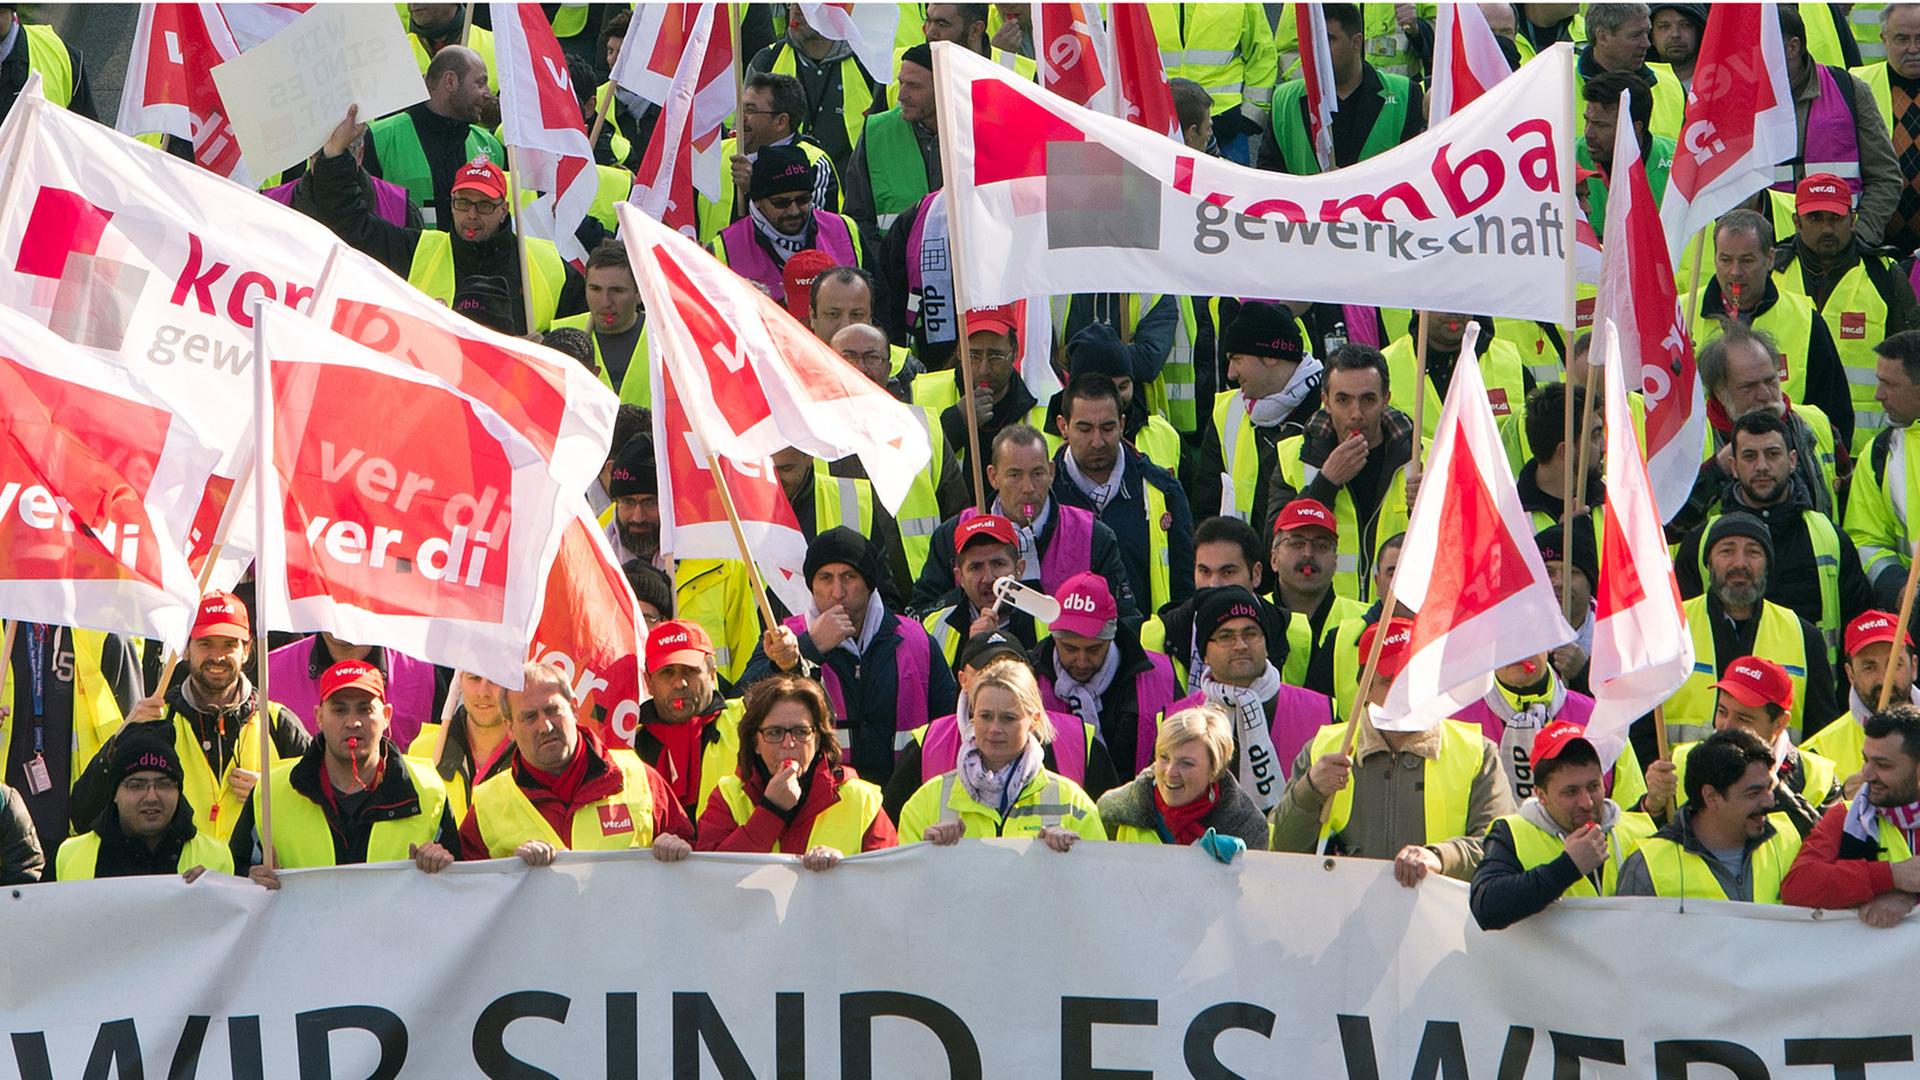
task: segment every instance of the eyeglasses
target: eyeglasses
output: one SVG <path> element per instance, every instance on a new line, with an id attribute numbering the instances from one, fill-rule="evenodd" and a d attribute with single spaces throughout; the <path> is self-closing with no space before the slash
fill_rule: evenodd
<path id="1" fill-rule="evenodd" d="M 1318 537 L 1310 538 L 1293 534 L 1287 534 L 1282 536 L 1278 546 L 1289 551 L 1309 550 L 1319 554 L 1333 553 L 1336 548 L 1336 541 L 1330 537 Z"/>
<path id="2" fill-rule="evenodd" d="M 1255 645 L 1263 645 L 1265 636 L 1263 630 L 1256 628 L 1250 628 L 1237 631 L 1222 630 L 1215 633 L 1207 640 L 1211 642 L 1230 646 L 1238 644 Z"/>
<path id="3" fill-rule="evenodd" d="M 491 214 L 501 209 L 504 205 L 503 201 L 491 200 L 476 200 L 460 198 L 456 198 L 451 201 L 454 212 L 478 212 L 484 214 Z"/>
<path id="4" fill-rule="evenodd" d="M 127 778 L 120 783 L 120 789 L 130 794 L 143 796 L 150 791 L 157 791 L 162 794 L 177 793 L 180 789 L 179 783 L 170 777 L 161 776 L 152 778 Z"/>
<path id="5" fill-rule="evenodd" d="M 794 726 L 792 727 L 765 727 L 759 730 L 758 735 L 761 741 L 769 745 L 779 745 L 792 741 L 797 743 L 808 741 L 814 737 L 814 729 L 810 726 Z"/>
<path id="6" fill-rule="evenodd" d="M 1015 358 L 1015 354 L 1010 351 L 993 349 L 995 350 L 977 350 L 977 355 L 985 361 L 997 364 L 1011 364 Z"/>
<path id="7" fill-rule="evenodd" d="M 810 208 L 813 200 L 810 192 L 790 195 L 780 196 L 768 196 L 767 201 L 773 210 L 784 211 L 800 206 Z"/>

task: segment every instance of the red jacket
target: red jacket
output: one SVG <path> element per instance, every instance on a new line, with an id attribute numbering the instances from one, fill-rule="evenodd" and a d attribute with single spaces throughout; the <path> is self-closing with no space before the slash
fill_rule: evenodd
<path id="1" fill-rule="evenodd" d="M 699 823 L 697 850 L 766 853 L 781 852 L 798 855 L 806 852 L 814 819 L 839 800 L 837 786 L 822 756 L 816 759 L 813 774 L 790 819 L 773 808 L 764 798 L 766 779 L 757 768 L 741 779 L 753 809 L 745 825 L 736 823 L 731 809 L 717 788 L 710 796 Z M 898 846 L 897 830 L 884 811 L 878 812 L 862 838 L 862 852 Z"/>
<path id="2" fill-rule="evenodd" d="M 1799 853 L 1781 885 L 1780 900 L 1786 905 L 1826 909 L 1856 908 L 1893 889 L 1892 864 L 1881 860 L 1861 842 L 1845 836 L 1843 829 L 1850 803 L 1842 800 L 1828 809 L 1810 834 L 1803 840 Z"/>
<path id="3" fill-rule="evenodd" d="M 563 842 L 570 842 L 572 818 L 578 809 L 620 793 L 625 778 L 611 760 L 605 746 L 590 728 L 579 728 L 580 752 L 586 755 L 585 774 L 570 800 L 562 800 L 535 778 L 511 743 L 497 759 L 489 776 L 510 768 L 520 789 Z M 693 843 L 696 829 L 658 772 L 643 763 L 653 805 L 653 834 L 656 838 L 669 833 Z M 489 848 L 479 828 L 475 810 L 470 807 L 460 829 L 462 858 L 475 860 L 488 858 Z"/>

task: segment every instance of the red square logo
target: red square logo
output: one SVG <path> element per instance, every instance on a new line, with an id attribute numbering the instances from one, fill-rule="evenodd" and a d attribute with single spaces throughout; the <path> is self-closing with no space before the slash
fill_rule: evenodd
<path id="1" fill-rule="evenodd" d="M 607 836 L 632 833 L 634 826 L 630 807 L 622 801 L 600 805 L 597 810 L 603 835 Z"/>
<path id="2" fill-rule="evenodd" d="M 1503 388 L 1489 387 L 1487 391 L 1488 400 L 1492 413 L 1497 417 L 1510 415 L 1511 409 L 1507 393 Z"/>
<path id="3" fill-rule="evenodd" d="M 1866 338 L 1866 316 L 1864 311 L 1841 311 L 1839 325 L 1840 330 L 1839 337 L 1843 339 L 1862 340 Z"/>
<path id="4" fill-rule="evenodd" d="M 1596 297 L 1577 298 L 1576 305 L 1576 327 L 1580 329 L 1588 329 L 1592 327 L 1596 302 Z"/>

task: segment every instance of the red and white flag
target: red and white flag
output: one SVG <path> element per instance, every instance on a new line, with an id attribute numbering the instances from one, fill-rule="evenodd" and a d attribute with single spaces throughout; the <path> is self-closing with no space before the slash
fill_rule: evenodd
<path id="1" fill-rule="evenodd" d="M 89 350 L 77 349 L 25 315 L 0 306 L 0 616 L 54 625 L 68 625 L 158 639 L 183 648 L 201 593 L 186 559 L 187 536 L 218 455 L 170 402 L 140 382 L 134 375 Z"/>
<path id="2" fill-rule="evenodd" d="M 857 453 L 884 505 L 897 509 L 913 479 L 931 458 L 926 432 L 907 407 L 857 372 L 791 314 L 692 241 L 624 203 L 617 208 L 621 231 L 649 318 L 649 343 L 661 351 L 687 403 L 690 424 L 707 450 L 739 462 L 757 462 L 790 445 L 830 461 Z"/>
<path id="3" fill-rule="evenodd" d="M 1174 107 L 1169 83 L 1146 5 L 1141 3 L 1112 3 L 1110 7 L 1109 34 L 1112 62 L 1107 69 L 1112 72 L 1116 90 L 1115 114 L 1151 131 L 1167 135 L 1177 141 L 1183 137 Z"/>
<path id="4" fill-rule="evenodd" d="M 1575 243 L 1574 250 L 1576 283 L 1598 285 L 1603 267 L 1603 247 L 1583 208 L 1576 201 L 1575 210 Z"/>
<path id="5" fill-rule="evenodd" d="M 894 78 L 893 53 L 901 7 L 897 4 L 838 2 L 834 3 L 802 3 L 798 5 L 807 24 L 823 37 L 847 43 L 868 73 L 879 83 L 890 84 Z"/>
<path id="6" fill-rule="evenodd" d="M 1308 125 L 1313 147 L 1322 172 L 1334 169 L 1334 153 L 1331 129 L 1332 118 L 1339 106 L 1324 12 L 1318 3 L 1295 3 L 1294 9 L 1307 108 Z"/>
<path id="7" fill-rule="evenodd" d="M 222 5 L 211 3 L 146 3 L 141 5 L 117 118 L 117 129 L 128 134 L 164 133 L 191 141 L 196 162 L 208 170 L 249 186 L 253 184 L 211 73 L 213 67 L 242 53 L 220 10 Z"/>
<path id="8" fill-rule="evenodd" d="M 688 237 L 698 237 L 694 174 L 697 151 L 694 141 L 696 104 L 712 29 L 712 5 L 699 5 L 695 23 L 682 43 L 684 49 L 673 58 L 677 66 L 668 83 L 655 89 L 662 112 L 638 169 L 630 201 L 644 212 Z M 637 34 L 628 34 L 615 70 L 614 81 L 620 82 L 620 68 L 630 55 L 648 59 L 654 55 L 643 51 Z M 656 87 L 656 73 L 636 60 L 628 66 L 638 69 L 632 78 Z M 621 83 L 641 93 L 631 83 Z"/>
<path id="9" fill-rule="evenodd" d="M 522 210 L 516 219 L 529 235 L 552 240 L 566 260 L 583 264 L 587 254 L 574 233 L 590 211 L 597 191 L 598 175 L 565 57 L 539 4 L 492 3 L 491 10 L 500 93 L 504 142 L 513 149 L 519 187 L 544 193 L 540 199 Z"/>
<path id="10" fill-rule="evenodd" d="M 1513 72 L 1498 40 L 1477 4 L 1472 3 L 1438 4 L 1435 26 L 1433 73 L 1429 100 L 1429 124 L 1438 123 L 1472 102 Z"/>
<path id="11" fill-rule="evenodd" d="M 266 624 L 289 630 L 329 631 L 348 640 L 391 647 L 427 661 L 481 674 L 505 687 L 516 688 L 542 605 L 548 572 L 582 490 L 556 485 L 540 452 L 506 420 L 434 375 L 354 344 L 304 316 L 265 306 L 254 334 L 269 378 L 271 410 L 255 418 L 271 460 L 261 474 L 259 497 L 274 512 L 257 549 Z"/>
<path id="12" fill-rule="evenodd" d="M 1609 189 L 1603 267 L 1596 299 L 1596 319 L 1610 319 L 1618 334 L 1619 352 L 1628 366 L 1623 382 L 1641 391 L 1645 405 L 1646 468 L 1662 521 L 1670 519 L 1686 504 L 1699 470 L 1707 435 L 1705 405 L 1689 335 L 1685 332 L 1683 308 L 1644 165 L 1630 124 L 1616 129 Z M 1624 91 L 1620 107 L 1628 107 Z"/>
<path id="13" fill-rule="evenodd" d="M 1478 329 L 1470 322 L 1452 378 L 1408 528 L 1395 585 L 1396 599 L 1415 610 L 1409 660 L 1391 687 L 1385 705 L 1373 709 L 1373 724 L 1384 731 L 1425 731 L 1489 692 L 1495 669 L 1561 645 L 1576 637 L 1561 612 L 1509 467 L 1476 360 Z"/>
<path id="14" fill-rule="evenodd" d="M 1683 122 L 1660 213 L 1666 232 L 1670 262 L 1676 263 L 1692 235 L 1774 182 L 1774 166 L 1798 154 L 1798 129 L 1776 2 L 1711 4 Z"/>
<path id="15" fill-rule="evenodd" d="M 694 159 L 689 162 L 692 187 L 711 199 L 721 191 L 719 145 L 723 125 L 735 108 L 733 26 L 728 16 L 730 6 L 711 3 L 641 4 L 609 76 L 613 82 L 668 110 L 678 104 L 687 114 L 685 139 L 693 146 Z M 643 182 L 656 175 L 673 176 L 673 169 L 649 171 L 644 164 L 639 171 Z"/>
<path id="16" fill-rule="evenodd" d="M 1034 5 L 1035 57 L 1041 87 L 1070 101 L 1108 114 L 1114 114 L 1112 83 L 1107 70 L 1111 53 L 1107 30 L 1097 5 L 1076 0 L 1044 0 Z"/>
<path id="17" fill-rule="evenodd" d="M 543 606 L 526 659 L 555 664 L 571 682 L 579 715 L 592 716 L 596 705 L 604 715 L 601 732 L 615 746 L 631 747 L 645 693 L 642 675 L 642 655 L 646 629 L 637 601 L 618 560 L 596 522 L 582 502 L 567 526 L 547 578 Z"/>
<path id="18" fill-rule="evenodd" d="M 1604 315 L 1595 321 L 1593 354 L 1606 370 L 1606 495 L 1589 678 L 1595 703 L 1586 732 L 1608 767 L 1626 745 L 1630 724 L 1671 696 L 1693 672 L 1695 656 L 1647 463 L 1642 459 L 1629 408 L 1621 346 L 1624 338 Z"/>

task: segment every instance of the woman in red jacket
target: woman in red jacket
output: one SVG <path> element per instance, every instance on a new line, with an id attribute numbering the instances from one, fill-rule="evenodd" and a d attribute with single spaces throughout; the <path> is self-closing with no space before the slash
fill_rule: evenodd
<path id="1" fill-rule="evenodd" d="M 894 824 L 881 809 L 881 790 L 841 765 L 826 694 L 816 681 L 784 673 L 758 682 L 749 691 L 739 728 L 740 752 L 737 774 L 720 779 L 699 821 L 696 850 L 801 854 L 803 866 L 817 870 L 834 866 L 844 853 L 894 847 L 898 841 Z"/>

